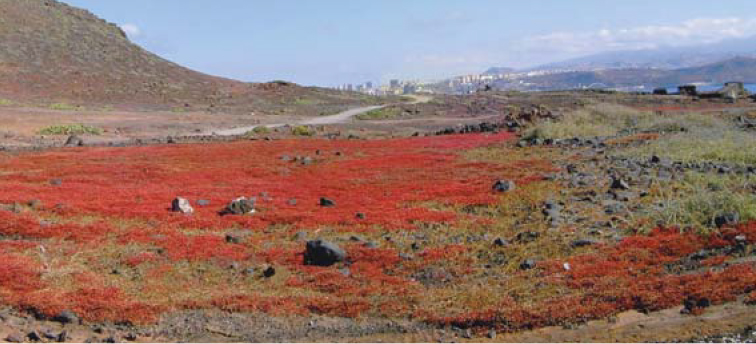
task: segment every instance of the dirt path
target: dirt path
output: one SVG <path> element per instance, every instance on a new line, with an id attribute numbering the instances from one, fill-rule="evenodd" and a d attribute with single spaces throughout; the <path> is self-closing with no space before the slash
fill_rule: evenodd
<path id="1" fill-rule="evenodd" d="M 386 107 L 392 104 L 385 105 L 370 106 L 351 109 L 334 115 L 317 117 L 297 122 L 289 123 L 279 123 L 260 125 L 239 127 L 230 129 L 216 130 L 200 134 L 201 135 L 207 135 L 230 136 L 242 135 L 258 127 L 263 126 L 270 128 L 282 127 L 286 125 L 319 125 L 340 124 L 349 122 L 354 117 L 368 112 Z M 434 97 L 422 95 L 408 95 L 415 100 L 408 104 L 416 104 L 430 101 Z"/>

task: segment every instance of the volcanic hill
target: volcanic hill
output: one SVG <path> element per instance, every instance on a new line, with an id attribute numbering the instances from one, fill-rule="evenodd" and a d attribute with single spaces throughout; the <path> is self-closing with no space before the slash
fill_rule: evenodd
<path id="1" fill-rule="evenodd" d="M 295 112 L 301 114 L 318 114 L 349 106 L 375 101 L 358 95 L 311 87 L 301 87 L 292 83 L 278 82 L 259 84 L 247 83 L 203 74 L 175 64 L 152 53 L 131 42 L 125 33 L 116 25 L 99 18 L 87 11 L 53 0 L 0 0 L 0 97 L 35 103 L 71 102 L 78 104 L 101 104 L 117 106 L 164 107 L 174 108 L 178 106 L 202 109 L 258 111 L 269 113 Z"/>

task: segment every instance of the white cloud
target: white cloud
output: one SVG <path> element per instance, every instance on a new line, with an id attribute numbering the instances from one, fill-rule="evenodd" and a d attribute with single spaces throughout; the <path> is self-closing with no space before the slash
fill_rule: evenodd
<path id="1" fill-rule="evenodd" d="M 128 23 L 120 25 L 120 28 L 126 33 L 129 38 L 136 38 L 142 35 L 142 31 L 141 30 L 137 25 Z"/>
<path id="2" fill-rule="evenodd" d="M 715 43 L 726 39 L 741 38 L 756 34 L 756 18 L 699 18 L 672 25 L 655 25 L 618 29 L 604 29 L 592 32 L 556 32 L 544 35 L 530 37 L 517 43 L 516 47 L 519 52 L 527 53 L 579 55 L 609 51 L 651 49 L 664 46 L 682 46 Z"/>

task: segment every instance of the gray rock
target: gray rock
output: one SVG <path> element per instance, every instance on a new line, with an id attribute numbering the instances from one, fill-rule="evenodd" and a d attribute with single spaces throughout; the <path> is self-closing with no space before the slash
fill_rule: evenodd
<path id="1" fill-rule="evenodd" d="M 227 206 L 221 213 L 225 215 L 244 215 L 251 214 L 255 213 L 255 198 L 249 199 L 245 197 L 240 197 L 230 202 Z"/>
<path id="2" fill-rule="evenodd" d="M 367 214 L 361 213 L 357 213 L 356 216 L 357 219 L 361 220 L 365 220 L 367 216 L 365 215 Z"/>
<path id="3" fill-rule="evenodd" d="M 630 188 L 628 182 L 620 178 L 613 178 L 611 186 L 612 189 L 629 190 Z"/>
<path id="4" fill-rule="evenodd" d="M 501 238 L 498 238 L 494 240 L 493 244 L 496 246 L 500 247 L 504 247 L 509 245 L 509 241 L 505 239 Z"/>
<path id="5" fill-rule="evenodd" d="M 68 332 L 65 330 L 64 330 L 60 332 L 55 340 L 56 342 L 61 343 L 68 341 Z"/>
<path id="6" fill-rule="evenodd" d="M 276 269 L 272 266 L 264 266 L 262 270 L 263 277 L 268 278 L 269 278 L 273 277 L 276 273 Z"/>
<path id="7" fill-rule="evenodd" d="M 65 144 L 66 147 L 79 147 L 84 145 L 84 140 L 78 136 L 74 135 L 70 135 L 72 136 L 69 136 Z"/>
<path id="8" fill-rule="evenodd" d="M 725 226 L 733 226 L 738 224 L 740 220 L 739 214 L 735 212 L 729 212 L 715 217 L 714 222 L 717 228 L 721 228 Z"/>
<path id="9" fill-rule="evenodd" d="M 76 324 L 80 323 L 80 320 L 77 314 L 70 310 L 65 310 L 53 318 L 54 321 L 64 324 Z"/>
<path id="10" fill-rule="evenodd" d="M 172 201 L 172 211 L 175 212 L 179 212 L 185 214 L 190 214 L 194 212 L 194 210 L 190 203 L 187 199 L 180 197 L 178 197 Z"/>
<path id="11" fill-rule="evenodd" d="M 307 239 L 307 233 L 303 231 L 302 231 L 295 233 L 294 240 L 297 241 L 306 241 Z"/>
<path id="12" fill-rule="evenodd" d="M 196 204 L 203 207 L 208 206 L 212 203 L 208 200 L 198 200 Z"/>
<path id="13" fill-rule="evenodd" d="M 62 179 L 52 179 L 51 181 L 50 179 L 50 184 L 54 186 L 61 186 L 63 182 Z"/>
<path id="14" fill-rule="evenodd" d="M 5 339 L 7 342 L 12 343 L 20 343 L 24 342 L 24 340 L 21 335 L 17 334 L 13 333 L 15 334 L 9 334 Z"/>
<path id="15" fill-rule="evenodd" d="M 619 202 L 615 201 L 605 201 L 603 202 L 602 202 L 604 209 L 605 213 L 610 215 L 614 214 L 618 214 L 623 212 L 626 210 L 626 206 L 623 204 Z"/>
<path id="16" fill-rule="evenodd" d="M 347 253 L 338 246 L 336 244 L 321 240 L 316 240 L 307 242 L 304 257 L 304 262 L 306 265 L 325 266 L 330 266 L 338 262 L 345 261 Z"/>
<path id="17" fill-rule="evenodd" d="M 230 244 L 240 244 L 242 240 L 243 239 L 239 236 L 234 234 L 226 234 L 225 239 L 226 242 Z"/>
<path id="18" fill-rule="evenodd" d="M 37 331 L 32 331 L 28 333 L 27 332 L 26 338 L 28 341 L 33 342 L 37 342 L 42 341 L 42 337 L 40 335 Z"/>
<path id="19" fill-rule="evenodd" d="M 287 201 L 287 203 L 289 206 L 293 206 L 297 205 L 298 201 L 295 199 L 291 199 Z"/>
<path id="20" fill-rule="evenodd" d="M 521 263 L 520 268 L 522 270 L 529 270 L 535 268 L 537 263 L 536 262 L 534 259 L 528 259 Z"/>
<path id="21" fill-rule="evenodd" d="M 512 181 L 500 180 L 496 182 L 495 182 L 492 188 L 494 192 L 507 192 L 514 191 L 516 188 L 516 184 Z"/>
<path id="22" fill-rule="evenodd" d="M 522 232 L 517 234 L 515 240 L 519 243 L 528 243 L 532 242 L 536 240 L 540 237 L 540 233 L 536 232 L 528 231 L 530 232 Z"/>
<path id="23" fill-rule="evenodd" d="M 334 201 L 327 198 L 321 198 L 320 201 L 320 206 L 323 207 L 333 207 L 335 206 L 335 202 Z"/>
<path id="24" fill-rule="evenodd" d="M 576 247 L 581 247 L 590 246 L 598 244 L 598 241 L 593 239 L 579 239 L 572 242 L 571 246 Z"/>

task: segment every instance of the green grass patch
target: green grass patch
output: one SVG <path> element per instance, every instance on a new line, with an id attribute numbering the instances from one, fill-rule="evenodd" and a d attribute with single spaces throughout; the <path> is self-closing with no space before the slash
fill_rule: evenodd
<path id="1" fill-rule="evenodd" d="M 4 99 L 0 99 L 0 106 L 7 106 L 14 105 L 14 102 L 10 100 Z"/>
<path id="2" fill-rule="evenodd" d="M 315 130 L 307 126 L 295 126 L 291 129 L 291 133 L 296 136 L 314 136 L 315 134 Z"/>
<path id="3" fill-rule="evenodd" d="M 308 98 L 304 98 L 300 97 L 300 98 L 295 99 L 293 103 L 295 105 L 305 106 L 310 105 L 314 105 L 319 103 L 320 102 L 316 99 Z"/>
<path id="4" fill-rule="evenodd" d="M 663 208 L 651 216 L 654 222 L 669 225 L 677 225 L 684 229 L 692 228 L 704 234 L 711 232 L 715 228 L 714 219 L 727 213 L 738 213 L 741 222 L 750 221 L 756 219 L 756 195 L 752 194 L 756 186 L 756 180 L 747 176 L 735 175 L 719 175 L 695 173 L 688 173 L 680 184 L 680 191 L 664 195 L 662 191 Z"/>
<path id="5" fill-rule="evenodd" d="M 588 137 L 613 136 L 622 132 L 633 131 L 652 131 L 659 132 L 678 131 L 689 126 L 703 126 L 711 122 L 711 116 L 698 115 L 694 114 L 688 115 L 672 115 L 668 116 L 658 115 L 651 112 L 641 111 L 629 107 L 613 104 L 601 103 L 587 106 L 581 109 L 568 113 L 559 121 L 546 121 L 538 124 L 525 132 L 524 138 L 529 139 L 533 138 L 548 139 L 567 139 L 577 137 L 583 138 Z"/>
<path id="6" fill-rule="evenodd" d="M 400 117 L 402 114 L 402 109 L 397 107 L 387 107 L 384 108 L 373 110 L 366 112 L 355 117 L 359 120 L 381 120 L 394 119 Z"/>
<path id="7" fill-rule="evenodd" d="M 247 136 L 252 136 L 256 135 L 267 134 L 271 132 L 271 129 L 265 126 L 259 126 L 254 128 L 246 133 L 244 134 Z"/>
<path id="8" fill-rule="evenodd" d="M 102 135 L 102 129 L 82 124 L 71 124 L 69 125 L 59 125 L 49 126 L 38 131 L 38 134 L 43 135 L 85 135 L 83 134 L 92 135 Z"/>
<path id="9" fill-rule="evenodd" d="M 63 111 L 70 111 L 83 110 L 83 107 L 75 105 L 73 105 L 65 103 L 56 103 L 48 105 L 50 106 L 47 107 L 52 110 Z"/>

